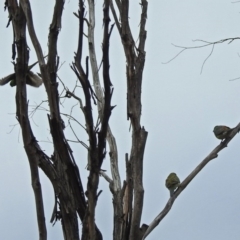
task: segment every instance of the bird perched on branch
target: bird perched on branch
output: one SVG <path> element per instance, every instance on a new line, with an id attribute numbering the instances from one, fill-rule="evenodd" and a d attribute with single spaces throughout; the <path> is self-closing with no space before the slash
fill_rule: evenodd
<path id="1" fill-rule="evenodd" d="M 170 173 L 166 180 L 165 185 L 168 188 L 170 192 L 170 196 L 172 197 L 174 193 L 175 189 L 177 189 L 180 183 L 180 181 L 177 175 L 175 174 L 177 173 Z"/>
<path id="2" fill-rule="evenodd" d="M 220 126 L 215 126 L 213 131 L 216 137 L 217 138 L 222 140 L 226 138 L 232 129 L 228 127 L 223 125 L 218 125 Z"/>
<path id="3" fill-rule="evenodd" d="M 39 76 L 35 74 L 31 71 L 30 70 L 39 62 L 37 61 L 28 67 L 28 71 L 26 75 L 26 84 L 27 84 L 34 87 L 38 87 L 42 84 L 42 80 Z M 14 73 L 11 74 L 1 79 L 0 80 L 0 85 L 4 85 L 10 82 L 10 86 L 12 87 L 16 86 L 16 74 Z"/>

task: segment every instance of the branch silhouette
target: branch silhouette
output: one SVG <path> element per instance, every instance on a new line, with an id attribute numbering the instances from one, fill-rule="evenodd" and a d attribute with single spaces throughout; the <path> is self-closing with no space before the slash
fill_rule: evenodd
<path id="1" fill-rule="evenodd" d="M 142 238 L 142 240 L 144 240 L 153 230 L 162 220 L 168 213 L 171 209 L 173 205 L 173 204 L 177 198 L 193 179 L 210 161 L 218 157 L 218 153 L 227 146 L 227 145 L 240 130 L 240 122 L 235 128 L 234 127 L 228 137 L 217 146 L 212 151 L 208 156 L 204 158 L 200 164 L 183 180 L 176 191 L 173 195 L 168 201 L 166 205 L 162 211 L 158 214 L 152 222 L 151 222 Z"/>

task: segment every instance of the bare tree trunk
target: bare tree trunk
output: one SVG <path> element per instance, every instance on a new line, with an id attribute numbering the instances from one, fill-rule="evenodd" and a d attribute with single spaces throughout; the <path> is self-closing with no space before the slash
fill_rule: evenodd
<path id="1" fill-rule="evenodd" d="M 145 147 L 148 133 L 141 123 L 142 104 L 141 99 L 143 73 L 145 61 L 145 43 L 147 34 L 145 29 L 148 4 L 147 0 L 140 0 L 141 12 L 138 45 L 131 33 L 129 21 L 129 0 L 103 0 L 103 9 L 102 71 L 103 83 L 101 87 L 94 40 L 95 22 L 95 0 L 78 0 L 79 8 L 78 13 L 73 13 L 79 21 L 79 37 L 77 41 L 77 50 L 71 67 L 81 84 L 84 96 L 83 100 L 64 86 L 67 98 L 73 97 L 79 104 L 85 119 L 85 129 L 90 143 L 84 145 L 88 152 L 88 168 L 89 172 L 85 193 L 79 170 L 72 151 L 65 137 L 64 130 L 65 126 L 61 116 L 57 77 L 57 73 L 59 65 L 58 46 L 58 37 L 61 27 L 62 16 L 65 0 L 56 0 L 51 23 L 49 29 L 47 62 L 43 54 L 42 49 L 35 32 L 30 4 L 30 0 L 5 0 L 5 6 L 9 13 L 8 27 L 12 22 L 13 34 L 12 57 L 15 61 L 14 66 L 15 72 L 0 80 L 0 86 L 12 80 L 16 86 L 16 115 L 21 127 L 24 146 L 30 167 L 31 175 L 31 181 L 35 199 L 38 228 L 40 240 L 47 240 L 44 206 L 38 167 L 44 172 L 53 186 L 55 201 L 51 222 L 61 221 L 64 240 L 102 240 L 103 238 L 95 220 L 97 202 L 101 192 L 98 188 L 101 175 L 108 183 L 113 199 L 113 240 L 144 240 L 169 212 L 175 200 L 202 169 L 212 160 L 218 156 L 218 152 L 225 148 L 234 136 L 239 132 L 240 124 L 231 130 L 228 135 L 182 182 L 168 201 L 165 207 L 149 225 L 144 224 L 140 227 L 142 215 L 144 197 L 143 176 L 143 163 Z M 111 101 L 113 90 L 109 71 L 110 61 L 109 50 L 111 33 L 114 25 L 110 25 L 110 10 L 121 39 L 126 59 L 127 93 L 127 120 L 130 120 L 132 135 L 131 151 L 125 155 L 126 177 L 122 185 L 118 165 L 118 152 L 115 138 L 109 125 L 109 121 L 113 107 Z M 26 85 L 32 73 L 28 65 L 29 57 L 29 50 L 26 38 L 26 27 L 37 56 L 41 72 L 40 76 L 46 90 L 49 107 L 48 119 L 54 150 L 51 156 L 46 155 L 35 138 L 28 115 L 28 102 Z M 106 152 L 106 143 L 108 143 L 109 149 L 111 176 L 107 175 L 101 168 Z M 83 56 L 83 37 L 87 37 L 90 58 Z M 97 119 L 95 122 L 92 108 L 93 104 L 97 105 L 98 110 Z M 93 89 L 89 78 L 89 68 L 91 68 L 93 79 Z M 225 42 L 230 39 L 224 39 L 210 44 Z M 79 219 L 82 225 L 82 234 L 79 230 Z M 88 11 L 84 10 L 88 1 Z M 88 35 L 83 31 L 86 26 Z"/>
<path id="2" fill-rule="evenodd" d="M 21 126 L 24 144 L 29 161 L 32 177 L 32 183 L 35 195 L 39 230 L 39 239 L 43 240 L 47 239 L 41 186 L 38 174 L 38 166 L 42 169 L 52 183 L 55 195 L 55 204 L 51 222 L 61 220 L 64 239 L 69 240 L 80 240 L 78 225 L 78 216 L 82 223 L 82 239 L 101 240 L 102 236 L 95 222 L 95 210 L 100 193 L 98 187 L 100 173 L 109 183 L 109 187 L 113 195 L 114 222 L 113 239 L 117 240 L 128 239 L 140 239 L 141 231 L 140 226 L 144 193 L 142 179 L 143 168 L 142 170 L 144 149 L 147 137 L 147 133 L 140 124 L 141 110 L 141 99 L 142 75 L 145 58 L 144 44 L 146 37 L 145 25 L 147 6 L 147 1 L 142 1 L 142 12 L 139 45 L 137 51 L 128 22 L 128 1 L 116 1 L 121 20 L 121 25 L 117 18 L 112 0 L 104 0 L 103 17 L 104 28 L 102 53 L 104 93 L 100 84 L 98 72 L 99 73 L 95 51 L 94 35 L 95 17 L 94 0 L 88 0 L 89 8 L 89 19 L 87 23 L 89 52 L 95 92 L 92 88 L 89 79 L 89 58 L 85 58 L 85 67 L 82 66 L 82 56 L 84 29 L 84 23 L 86 23 L 84 1 L 79 0 L 79 11 L 76 15 L 79 20 L 79 31 L 78 48 L 71 68 L 75 73 L 83 89 L 85 99 L 83 105 L 80 98 L 66 89 L 66 96 L 73 97 L 78 100 L 85 117 L 86 131 L 89 137 L 88 156 L 88 165 L 89 173 L 86 193 L 86 201 L 78 167 L 75 162 L 72 151 L 64 135 L 64 125 L 60 113 L 57 77 L 58 61 L 57 44 L 63 9 L 64 0 L 56 1 L 53 14 L 53 18 L 49 28 L 48 59 L 46 63 L 34 28 L 31 9 L 29 0 L 19 0 L 19 6 L 16 0 L 8 0 L 6 3 L 13 25 L 15 40 L 17 48 L 16 81 L 17 89 L 16 99 L 18 119 Z M 127 66 L 128 97 L 127 101 L 128 117 L 131 121 L 132 129 L 132 148 L 129 160 L 126 156 L 127 177 L 122 187 L 118 167 L 118 155 L 116 142 L 108 122 L 112 111 L 111 100 L 113 91 L 109 73 L 109 49 L 111 32 L 109 11 L 110 7 L 121 38 L 126 56 Z M 28 72 L 28 49 L 26 41 L 26 25 L 39 62 L 41 76 L 46 90 L 49 103 L 49 112 L 48 119 L 54 147 L 54 151 L 51 157 L 47 156 L 41 149 L 34 136 L 29 122 L 26 86 L 26 76 Z M 108 142 L 110 150 L 111 169 L 112 179 L 100 169 L 106 154 L 106 141 Z M 92 102 L 97 104 L 100 122 L 95 127 L 92 112 Z"/>
<path id="3" fill-rule="evenodd" d="M 118 156 L 117 145 L 114 137 L 111 130 L 110 126 L 108 126 L 106 138 L 110 149 L 109 154 L 110 155 L 112 179 L 110 179 L 103 171 L 101 173 L 109 183 L 110 189 L 113 195 L 114 219 L 113 239 L 120 240 L 122 233 L 122 223 L 123 225 L 122 217 L 123 213 L 122 206 L 121 180 L 118 168 Z M 99 78 L 98 69 L 97 59 L 95 51 L 94 31 L 95 25 L 95 5 L 94 0 L 88 0 L 89 6 L 89 15 L 88 34 L 89 52 L 93 78 L 94 85 L 94 89 L 98 100 L 97 102 L 98 110 L 101 121 L 102 121 L 104 113 L 104 105 L 105 101 L 102 90 Z M 105 14 L 107 15 L 106 9 Z"/>
<path id="4" fill-rule="evenodd" d="M 39 147 L 32 132 L 28 117 L 28 108 L 26 86 L 26 76 L 28 69 L 28 58 L 29 60 L 28 49 L 26 39 L 26 20 L 22 8 L 18 6 L 17 1 L 13 0 L 8 2 L 9 14 L 12 21 L 17 51 L 18 58 L 15 67 L 17 88 L 16 94 L 17 118 L 21 126 L 22 130 L 24 146 L 29 162 L 31 174 L 32 187 L 34 192 L 36 208 L 38 224 L 39 234 L 39 240 L 47 240 L 47 232 L 45 223 L 45 219 L 43 201 L 38 169 L 38 158 L 35 153 L 39 150 Z"/>
<path id="5" fill-rule="evenodd" d="M 141 113 L 141 100 L 142 80 L 142 76 L 145 60 L 145 49 L 144 51 L 146 36 L 145 26 L 147 17 L 147 0 L 141 0 L 142 10 L 140 23 L 139 40 L 138 48 L 136 47 L 129 24 L 129 18 L 128 14 L 129 6 L 129 1 L 127 0 L 120 1 L 116 0 L 118 10 L 120 15 L 121 25 L 118 20 L 113 4 L 111 6 L 112 11 L 122 42 L 126 57 L 127 64 L 126 68 L 127 78 L 127 109 L 128 119 L 130 119 L 132 127 L 132 147 L 130 156 L 130 160 L 126 159 L 127 163 L 127 179 L 128 191 L 125 191 L 128 204 L 127 210 L 129 218 L 125 219 L 127 221 L 124 235 L 128 240 L 140 239 L 143 233 L 140 230 L 140 225 L 143 205 L 144 191 L 142 179 L 143 175 L 143 156 L 147 137 L 147 133 L 140 123 Z M 132 206 L 132 200 L 134 204 Z"/>
<path id="6" fill-rule="evenodd" d="M 65 139 L 63 131 L 63 122 L 60 116 L 58 95 L 56 78 L 57 64 L 57 38 L 59 30 L 61 26 L 61 15 L 64 1 L 57 1 L 56 3 L 49 35 L 49 47 L 48 62 L 46 66 L 41 48 L 34 30 L 31 12 L 30 2 L 22 0 L 18 6 L 17 1 L 7 1 L 7 5 L 13 25 L 15 39 L 18 55 L 16 69 L 17 95 L 16 93 L 17 115 L 18 119 L 22 128 L 22 132 L 25 149 L 29 160 L 32 177 L 32 184 L 35 195 L 40 239 L 47 239 L 43 203 L 42 199 L 41 186 L 38 174 L 38 165 L 46 173 L 53 185 L 55 191 L 56 199 L 59 199 L 59 210 L 55 209 L 54 216 L 57 220 L 62 220 L 63 231 L 65 239 L 79 239 L 79 233 L 77 215 L 83 220 L 85 215 L 86 204 L 80 177 L 79 172 L 74 160 L 71 149 Z M 41 75 L 48 95 L 50 110 L 49 122 L 54 145 L 54 153 L 51 158 L 47 157 L 39 147 L 32 132 L 28 117 L 26 89 L 26 75 L 28 68 L 27 64 L 28 60 L 28 49 L 25 35 L 26 21 L 31 39 L 37 54 L 40 65 Z"/>
<path id="7" fill-rule="evenodd" d="M 85 117 L 86 126 L 86 130 L 89 137 L 89 145 L 88 149 L 89 161 L 88 166 L 89 170 L 89 174 L 87 186 L 86 196 L 88 199 L 86 214 L 83 223 L 83 230 L 82 239 L 99 239 L 95 230 L 95 210 L 99 193 L 97 192 L 99 181 L 99 177 L 101 166 L 106 154 L 106 139 L 108 127 L 108 123 L 111 113 L 112 108 L 111 105 L 111 100 L 112 94 L 111 83 L 109 73 L 109 40 L 110 36 L 109 29 L 109 1 L 105 1 L 104 16 L 104 28 L 103 51 L 103 67 L 104 97 L 104 103 L 102 111 L 100 131 L 94 126 L 92 112 L 91 99 L 96 97 L 95 96 L 88 79 L 88 58 L 86 58 L 86 73 L 81 64 L 82 58 L 84 19 L 84 13 L 85 9 L 83 1 L 79 1 L 79 12 L 78 16 L 79 20 L 79 39 L 78 50 L 75 57 L 75 61 L 72 67 L 82 86 L 85 98 L 85 105 L 82 109 Z"/>

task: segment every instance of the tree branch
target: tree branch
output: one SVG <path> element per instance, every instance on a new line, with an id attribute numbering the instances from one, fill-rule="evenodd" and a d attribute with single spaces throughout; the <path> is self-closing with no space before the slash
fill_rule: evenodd
<path id="1" fill-rule="evenodd" d="M 60 201 L 63 231 L 66 238 L 79 240 L 79 235 L 77 213 L 82 221 L 85 214 L 86 204 L 79 172 L 74 160 L 71 149 L 66 140 L 63 131 L 64 127 L 59 108 L 59 96 L 57 88 L 58 84 L 56 81 L 56 73 L 58 64 L 57 49 L 57 44 L 58 34 L 61 27 L 61 20 L 64 2 L 64 0 L 56 1 L 52 22 L 50 26 L 49 41 L 48 65 L 45 64 L 43 57 L 42 50 L 34 30 L 30 4 L 28 0 L 21 0 L 21 6 L 23 7 L 27 22 L 29 34 L 36 52 L 40 66 L 41 74 L 48 96 L 50 110 L 49 123 L 53 140 L 54 148 L 54 164 L 57 174 L 61 179 L 57 179 L 62 183 L 57 185 L 57 192 L 59 192 L 58 197 Z M 56 185 L 54 185 L 55 190 Z"/>
<path id="2" fill-rule="evenodd" d="M 47 233 L 45 221 L 44 207 L 43 202 L 41 186 L 38 169 L 38 165 L 39 155 L 43 154 L 42 151 L 38 145 L 32 131 L 28 116 L 28 108 L 26 86 L 26 77 L 28 69 L 28 64 L 29 57 L 28 48 L 26 40 L 26 20 L 21 6 L 18 6 L 17 1 L 8 1 L 8 7 L 9 13 L 12 18 L 13 27 L 18 56 L 15 70 L 16 78 L 16 94 L 17 118 L 21 126 L 24 145 L 26 153 L 28 157 L 30 167 L 32 187 L 34 192 L 36 208 L 38 225 L 39 235 L 40 240 L 47 240 Z M 41 163 L 46 163 L 43 158 Z"/>
<path id="3" fill-rule="evenodd" d="M 127 73 L 127 108 L 128 118 L 130 118 L 133 129 L 132 132 L 132 145 L 130 159 L 130 163 L 132 176 L 134 196 L 133 203 L 134 201 L 133 209 L 129 207 L 127 211 L 132 211 L 131 217 L 130 232 L 129 240 L 139 239 L 140 235 L 141 235 L 140 226 L 143 204 L 144 192 L 142 180 L 143 174 L 143 156 L 147 137 L 147 133 L 140 123 L 141 115 L 141 102 L 142 80 L 142 76 L 145 60 L 145 53 L 144 49 L 146 37 L 145 27 L 147 16 L 147 0 L 142 0 L 141 4 L 142 8 L 141 20 L 140 23 L 139 43 L 138 56 L 135 52 L 135 44 L 129 25 L 129 18 L 128 14 L 129 8 L 129 0 L 122 0 L 120 13 L 121 17 L 122 26 L 120 34 L 125 52 L 127 63 L 126 69 Z M 131 200 L 128 195 L 128 199 Z"/>
<path id="4" fill-rule="evenodd" d="M 173 204 L 176 199 L 188 185 L 199 172 L 213 159 L 218 157 L 218 153 L 227 146 L 227 145 L 240 130 L 240 122 L 231 132 L 229 136 L 215 148 L 212 151 L 207 157 L 203 159 L 201 163 L 186 177 L 179 186 L 175 193 L 173 195 L 168 201 L 165 207 L 150 224 L 145 233 L 142 239 L 143 240 L 147 237 L 168 213 L 171 209 Z"/>
<path id="5" fill-rule="evenodd" d="M 108 125 L 106 138 L 109 145 L 109 152 L 111 164 L 110 164 L 112 175 L 112 179 L 114 179 L 110 182 L 110 188 L 113 194 L 114 220 L 114 226 L 113 235 L 115 240 L 120 239 L 122 232 L 121 228 L 122 223 L 119 219 L 119 216 L 122 216 L 122 199 L 120 195 L 121 185 L 121 181 L 119 172 L 118 167 L 118 158 L 117 145 L 114 137 L 111 130 L 110 126 Z M 88 0 L 89 6 L 89 13 L 88 36 L 88 41 L 90 61 L 92 70 L 93 79 L 93 83 L 96 95 L 98 100 L 97 103 L 98 111 L 101 122 L 102 122 L 105 101 L 103 95 L 103 93 L 99 78 L 99 72 L 97 63 L 97 59 L 95 51 L 94 28 L 95 30 L 95 4 L 93 0 Z M 106 177 L 104 178 L 108 181 Z M 103 173 L 103 177 L 105 176 Z"/>

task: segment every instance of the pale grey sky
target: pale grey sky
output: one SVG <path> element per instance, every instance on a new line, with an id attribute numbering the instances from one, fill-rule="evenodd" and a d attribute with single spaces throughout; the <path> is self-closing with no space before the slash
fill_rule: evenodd
<path id="1" fill-rule="evenodd" d="M 162 64 L 175 56 L 181 50 L 171 45 L 192 46 L 197 45 L 191 40 L 198 39 L 212 41 L 239 36 L 240 4 L 229 1 L 207 0 L 187 0 L 183 1 L 171 0 L 149 0 L 148 11 L 146 51 L 147 52 L 142 91 L 142 124 L 149 133 L 145 151 L 144 168 L 144 181 L 145 195 L 142 221 L 148 225 L 163 208 L 168 200 L 170 194 L 165 187 L 165 179 L 170 172 L 176 172 L 182 181 L 220 141 L 215 138 L 212 131 L 214 126 L 222 124 L 232 127 L 236 126 L 240 120 L 239 104 L 240 100 L 240 80 L 228 81 L 240 76 L 239 64 L 240 64 L 239 50 L 240 42 L 236 41 L 215 46 L 213 54 L 205 64 L 201 75 L 201 66 L 211 51 L 211 47 L 185 51 L 173 61 L 168 64 Z M 225 150 L 219 153 L 219 157 L 208 164 L 182 193 L 178 198 L 169 213 L 147 239 L 182 240 L 235 240 L 239 239 L 240 207 L 240 197 L 238 184 L 240 171 L 240 163 L 239 136 L 237 135 Z M 10 240 L 15 239 L 38 239 L 33 192 L 32 193 L 28 163 L 23 147 L 20 130 L 15 117 L 15 89 L 7 85 L 0 88 L 1 99 L 0 152 L 1 165 L 0 172 L 0 239 Z M 130 149 L 131 134 L 128 132 L 129 124 L 126 120 L 126 95 L 125 62 L 116 27 L 111 37 L 111 80 L 114 86 L 114 94 L 112 104 L 117 106 L 113 111 L 110 123 L 118 144 L 121 179 L 125 180 L 125 163 L 124 156 Z M 70 89 L 77 80 L 69 66 L 76 50 L 77 38 L 77 19 L 72 13 L 77 11 L 77 1 L 68 0 L 65 4 L 62 27 L 59 37 L 59 54 L 61 62 L 65 62 L 59 72 L 61 78 Z M 102 178 L 99 189 L 104 189 L 98 201 L 96 220 L 105 240 L 112 239 L 112 198 L 106 181 Z M 42 45 L 43 51 L 47 52 L 47 36 L 54 1 L 40 0 L 31 0 L 36 31 Z M 13 71 L 11 60 L 12 27 L 6 28 L 8 14 L 2 10 L 0 17 L 0 58 L 1 78 Z M 59 221 L 53 228 L 49 222 L 52 213 L 54 197 L 51 186 L 45 176 L 41 174 L 48 234 L 48 239 L 63 239 Z M 34 115 L 32 123 L 35 134 L 41 146 L 49 155 L 52 151 L 51 140 L 45 111 L 39 111 Z M 86 169 L 86 151 L 81 145 L 71 144 L 85 184 L 88 173 Z M 102 25 L 101 7 L 103 1 L 97 0 L 96 5 L 98 13 L 96 44 L 98 51 L 98 63 L 101 59 Z M 136 41 L 139 22 L 140 6 L 137 1 L 131 1 L 131 9 L 130 13 L 131 25 Z M 44 87 L 37 89 L 29 88 L 28 97 L 31 105 L 35 105 L 46 99 Z M 69 113 L 69 108 L 74 102 L 69 100 L 64 102 L 63 113 Z M 37 59 L 34 50 L 29 40 L 31 63 Z M 81 139 L 87 143 L 87 138 L 81 128 L 77 127 L 77 131 Z M 103 169 L 109 169 L 109 157 L 104 160 Z M 84 123 L 77 106 L 74 113 Z M 66 130 L 67 139 L 74 139 L 70 131 Z M 35 67 L 34 71 L 40 71 Z"/>

